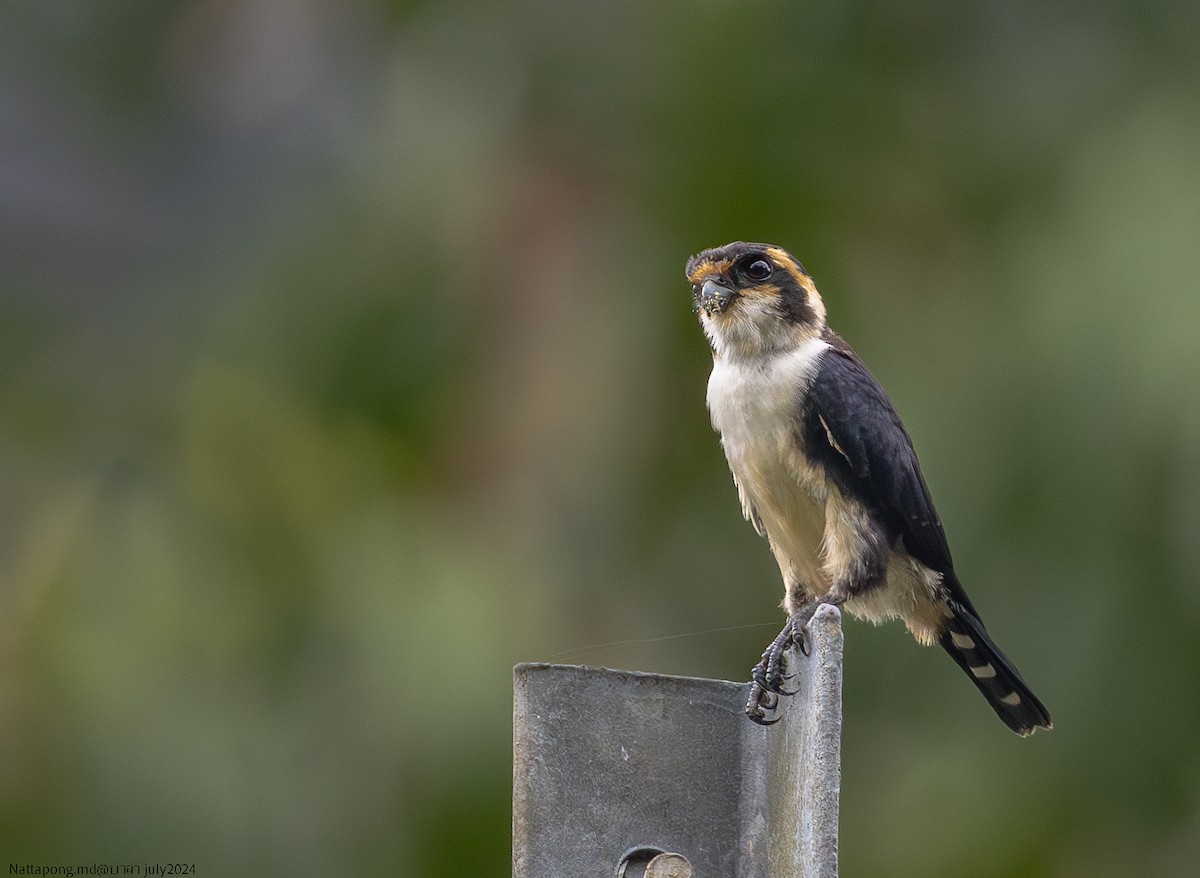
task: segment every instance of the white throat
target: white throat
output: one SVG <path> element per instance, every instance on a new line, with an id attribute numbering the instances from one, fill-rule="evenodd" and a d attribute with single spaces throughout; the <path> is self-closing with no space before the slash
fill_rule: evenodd
<path id="1" fill-rule="evenodd" d="M 711 343 L 716 359 L 748 360 L 788 353 L 814 341 L 820 341 L 823 326 L 819 324 L 796 324 L 781 318 L 771 304 L 760 300 L 743 299 L 734 302 L 728 310 L 720 314 L 710 315 L 702 311 L 700 315 L 702 326 Z"/>

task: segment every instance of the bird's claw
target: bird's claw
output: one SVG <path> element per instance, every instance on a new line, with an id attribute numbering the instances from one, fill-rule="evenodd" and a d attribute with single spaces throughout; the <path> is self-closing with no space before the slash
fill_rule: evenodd
<path id="1" fill-rule="evenodd" d="M 779 719 L 779 715 L 775 713 L 779 703 L 780 693 L 767 691 L 757 682 L 753 682 L 750 687 L 749 697 L 745 709 L 747 717 L 752 721 L 760 725 L 767 726 L 775 724 Z"/>
<path id="2" fill-rule="evenodd" d="M 764 651 L 759 662 L 752 671 L 752 678 L 768 691 L 778 693 L 782 691 L 782 682 L 792 676 L 785 673 L 787 650 L 796 644 L 806 656 L 810 653 L 807 643 L 807 628 L 794 617 L 788 621 L 780 632 Z"/>
<path id="3" fill-rule="evenodd" d="M 811 655 L 808 627 L 798 618 L 793 616 L 763 653 L 760 661 L 751 671 L 752 682 L 745 711 L 749 719 L 761 725 L 771 725 L 778 721 L 778 715 L 768 719 L 767 714 L 776 710 L 781 696 L 794 696 L 800 689 L 787 690 L 782 683 L 795 675 L 785 673 L 787 651 L 793 644 L 806 656 Z"/>

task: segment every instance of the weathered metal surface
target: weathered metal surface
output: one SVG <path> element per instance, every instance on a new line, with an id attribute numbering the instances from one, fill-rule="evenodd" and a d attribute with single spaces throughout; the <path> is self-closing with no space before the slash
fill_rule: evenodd
<path id="1" fill-rule="evenodd" d="M 748 722 L 742 710 L 748 694 L 747 684 L 560 665 L 522 664 L 514 669 L 514 767 L 513 878 L 605 878 L 623 873 L 653 874 L 653 869 L 690 868 L 695 878 L 836 878 L 841 719 L 842 633 L 837 608 L 821 607 L 811 624 L 812 656 L 788 655 L 798 694 L 783 700 L 781 721 L 767 728 Z"/>

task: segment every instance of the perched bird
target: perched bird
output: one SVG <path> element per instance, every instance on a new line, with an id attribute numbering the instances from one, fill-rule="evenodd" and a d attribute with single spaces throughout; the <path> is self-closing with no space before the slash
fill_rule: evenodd
<path id="1" fill-rule="evenodd" d="M 807 271 L 791 254 L 774 245 L 736 242 L 692 256 L 685 268 L 701 323 L 713 349 L 714 365 L 708 384 L 707 403 L 736 484 L 745 516 L 768 541 L 783 576 L 788 621 L 755 668 L 746 713 L 754 721 L 769 725 L 783 689 L 783 654 L 793 643 L 806 650 L 805 628 L 820 603 L 843 605 L 853 615 L 877 622 L 900 617 L 919 644 L 939 643 L 965 671 L 1003 721 L 1022 737 L 1051 726 L 1051 717 L 1014 666 L 992 640 L 957 577 L 945 535 L 909 437 L 888 396 L 849 345 L 828 327 L 824 303 Z"/>

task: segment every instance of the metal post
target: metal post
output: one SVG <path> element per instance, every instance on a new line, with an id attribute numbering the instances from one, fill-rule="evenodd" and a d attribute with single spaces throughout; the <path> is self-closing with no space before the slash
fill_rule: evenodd
<path id="1" fill-rule="evenodd" d="M 780 722 L 767 728 L 749 722 L 741 711 L 747 696 L 747 684 L 561 665 L 521 664 L 514 669 L 514 761 L 513 878 L 836 878 L 841 726 L 842 634 L 838 609 L 823 605 L 810 623 L 812 655 L 789 654 L 788 668 L 796 673 L 789 683 L 799 694 L 782 700 Z"/>

